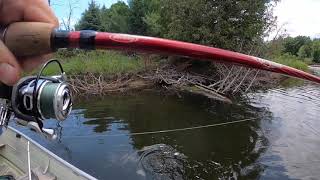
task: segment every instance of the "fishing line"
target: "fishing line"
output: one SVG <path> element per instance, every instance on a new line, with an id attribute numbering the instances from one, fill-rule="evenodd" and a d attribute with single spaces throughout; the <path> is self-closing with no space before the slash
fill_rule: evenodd
<path id="1" fill-rule="evenodd" d="M 89 135 L 83 136 L 85 135 L 75 136 L 64 136 L 61 138 L 90 138 L 109 137 L 126 136 L 130 135 L 132 136 L 145 135 L 158 134 L 176 132 L 187 131 L 199 129 L 222 126 L 236 124 L 250 121 L 254 121 L 258 119 L 259 118 L 248 118 L 250 119 L 245 119 L 236 121 L 220 123 L 207 125 L 190 127 L 184 128 L 171 129 L 165 130 L 153 131 L 139 132 L 127 134 L 119 134 L 101 135 L 95 135 L 87 136 Z"/>

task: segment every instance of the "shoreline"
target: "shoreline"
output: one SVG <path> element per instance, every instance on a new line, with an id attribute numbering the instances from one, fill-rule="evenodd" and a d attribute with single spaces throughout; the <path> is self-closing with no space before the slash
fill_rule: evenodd
<path id="1" fill-rule="evenodd" d="M 84 52 L 80 51 L 79 53 L 57 59 L 64 59 L 63 64 L 65 70 L 68 75 L 69 82 L 75 95 L 78 96 L 98 95 L 98 96 L 110 94 L 125 93 L 143 89 L 160 89 L 169 90 L 175 92 L 186 92 L 205 96 L 210 99 L 217 99 L 229 102 L 233 95 L 239 95 L 258 90 L 268 89 L 280 85 L 285 77 L 278 74 L 230 64 L 218 63 L 195 63 L 191 60 L 177 59 L 173 57 L 164 57 L 145 55 L 133 55 L 129 56 L 118 52 L 110 51 L 104 51 Z M 53 66 L 46 71 L 49 74 L 54 74 L 55 70 Z M 69 53 L 77 53 L 73 51 Z"/>
<path id="2" fill-rule="evenodd" d="M 168 73 L 167 71 L 159 73 L 160 72 L 159 68 L 153 71 L 146 71 L 138 73 L 132 73 L 113 75 L 107 75 L 100 74 L 88 73 L 81 75 L 73 75 L 69 76 L 68 81 L 71 86 L 73 93 L 75 97 L 92 96 L 100 96 L 116 94 L 129 94 L 133 92 L 144 90 L 155 90 L 166 91 L 179 94 L 179 92 L 203 96 L 210 99 L 221 101 L 228 103 L 232 103 L 232 97 L 236 94 L 231 91 L 229 91 L 222 93 L 215 89 L 209 88 L 211 86 L 198 83 L 186 82 L 182 78 L 186 74 L 177 77 L 178 80 L 174 81 L 168 77 L 164 77 L 164 73 Z M 283 82 L 289 86 L 299 81 L 294 80 L 290 80 L 290 78 L 279 75 L 280 74 L 261 73 L 261 74 L 252 85 L 250 92 L 260 90 L 270 89 L 279 86 Z M 237 94 L 243 94 L 248 93 L 240 91 Z M 285 81 L 289 79 L 288 83 Z"/>

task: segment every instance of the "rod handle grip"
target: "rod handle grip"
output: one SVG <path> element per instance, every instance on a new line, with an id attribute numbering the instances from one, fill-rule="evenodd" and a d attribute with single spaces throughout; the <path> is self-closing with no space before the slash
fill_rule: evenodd
<path id="1" fill-rule="evenodd" d="M 51 24 L 38 22 L 18 22 L 11 24 L 0 33 L 0 38 L 13 54 L 18 57 L 33 56 L 41 55 L 46 54 L 52 52 L 51 45 L 51 35 L 55 27 Z"/>

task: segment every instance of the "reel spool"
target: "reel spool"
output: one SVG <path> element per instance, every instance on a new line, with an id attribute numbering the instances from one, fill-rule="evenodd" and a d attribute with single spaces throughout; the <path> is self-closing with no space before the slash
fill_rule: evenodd
<path id="1" fill-rule="evenodd" d="M 2 101 L 5 101 L 0 108 L 0 126 L 6 127 L 8 123 L 12 112 L 18 119 L 18 123 L 24 125 L 31 127 L 31 129 L 44 134 L 51 139 L 54 135 L 53 130 L 43 128 L 43 119 L 55 119 L 59 121 L 65 120 L 69 115 L 72 109 L 72 97 L 71 90 L 66 81 L 66 75 L 59 60 L 49 60 L 42 68 L 37 76 L 30 76 L 22 78 L 17 84 L 10 89 L 11 97 Z M 57 63 L 60 68 L 61 74 L 54 76 L 42 76 L 43 71 L 47 68 L 47 66 L 52 63 Z"/>

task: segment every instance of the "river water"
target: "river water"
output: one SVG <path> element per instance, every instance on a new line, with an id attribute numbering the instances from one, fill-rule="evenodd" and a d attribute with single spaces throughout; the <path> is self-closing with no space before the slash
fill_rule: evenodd
<path id="1" fill-rule="evenodd" d="M 185 94 L 169 94 L 153 91 L 143 91 L 128 95 L 117 95 L 95 98 L 78 99 L 70 117 L 66 121 L 59 123 L 48 120 L 45 126 L 56 128 L 59 132 L 58 140 L 50 142 L 28 130 L 20 128 L 23 132 L 66 160 L 99 179 L 129 179 L 133 180 L 148 179 L 288 179 L 318 179 L 320 175 L 320 91 L 319 86 L 307 83 L 290 87 L 280 87 L 235 98 L 231 104 L 210 100 L 203 97 Z M 198 126 L 213 125 L 208 127 L 181 130 L 181 128 L 200 127 Z M 179 131 L 161 132 L 168 129 L 170 130 L 179 129 Z M 231 125 L 223 123 L 240 121 Z M 157 133 L 151 131 L 162 131 Z"/>

